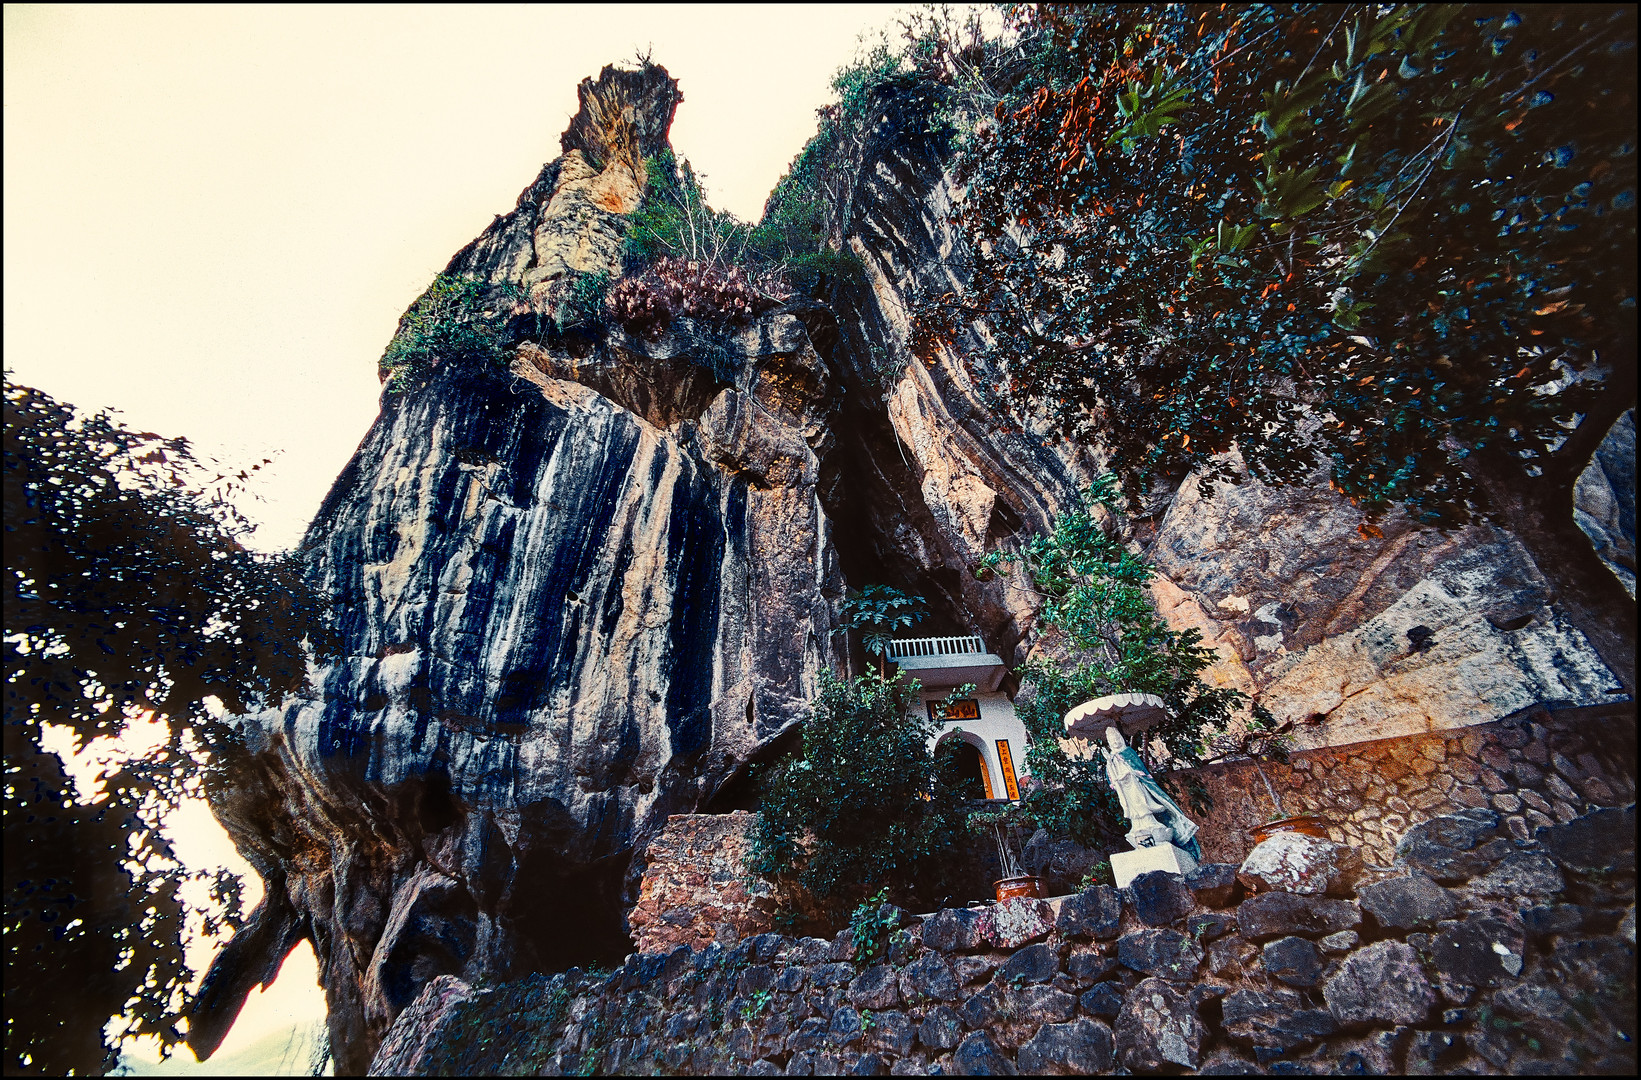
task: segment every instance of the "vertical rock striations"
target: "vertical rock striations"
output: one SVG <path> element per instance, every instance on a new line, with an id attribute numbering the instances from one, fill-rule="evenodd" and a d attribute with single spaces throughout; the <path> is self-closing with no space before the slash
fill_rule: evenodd
<path id="1" fill-rule="evenodd" d="M 434 976 L 490 977 L 624 955 L 623 895 L 636 887 L 630 859 L 671 814 L 698 810 L 799 717 L 832 653 L 829 598 L 842 589 L 816 487 L 830 381 L 799 315 L 783 308 L 733 336 L 680 325 L 655 343 L 613 332 L 581 341 L 553 335 L 520 344 L 510 372 L 482 372 L 443 362 L 421 388 L 384 396 L 381 414 L 314 520 L 305 544 L 312 579 L 335 606 L 341 654 L 317 658 L 305 696 L 242 721 L 253 758 L 217 811 L 266 878 L 271 897 L 244 939 L 286 951 L 299 938 L 261 922 L 299 922 L 320 955 L 339 1072 L 362 1070 L 386 1027 Z M 652 67 L 583 83 L 583 110 L 565 137 L 566 152 L 450 268 L 493 285 L 519 285 L 534 303 L 570 274 L 618 269 L 624 218 L 642 192 L 642 159 L 662 145 L 678 94 L 663 69 Z M 196 1049 L 211 1050 L 269 958 L 229 949 L 211 974 L 216 1018 L 198 1017 Z"/>

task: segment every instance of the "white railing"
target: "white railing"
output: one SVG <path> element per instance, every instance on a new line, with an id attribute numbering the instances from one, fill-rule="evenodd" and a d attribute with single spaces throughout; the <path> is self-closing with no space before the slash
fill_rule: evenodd
<path id="1" fill-rule="evenodd" d="M 980 636 L 957 636 L 953 637 L 938 637 L 892 640 L 889 646 L 888 659 L 893 660 L 909 657 L 924 657 L 940 655 L 957 655 L 986 654 L 987 650 Z"/>

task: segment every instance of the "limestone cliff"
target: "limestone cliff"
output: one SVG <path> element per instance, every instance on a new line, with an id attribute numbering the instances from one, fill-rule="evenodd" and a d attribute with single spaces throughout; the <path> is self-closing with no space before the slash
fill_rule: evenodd
<path id="1" fill-rule="evenodd" d="M 672 814 L 730 808 L 744 772 L 799 723 L 820 672 L 850 663 L 833 609 L 845 586 L 887 581 L 931 598 L 930 632 L 975 632 L 1016 661 L 1037 647 L 1033 597 L 1018 579 L 977 580 L 976 560 L 1042 529 L 1100 468 L 1100 452 L 1002 416 L 949 351 L 928 367 L 908 357 L 906 309 L 921 286 L 962 287 L 947 211 L 955 192 L 947 146 L 915 117 L 930 98 L 897 86 L 878 101 L 882 122 L 842 166 L 853 179 L 830 215 L 831 241 L 860 257 L 865 278 L 833 286 L 828 303 L 788 302 L 732 333 L 679 321 L 653 341 L 612 329 L 542 333 L 542 320 L 577 274 L 620 273 L 623 236 L 681 95 L 663 68 L 649 66 L 588 79 L 560 154 L 447 270 L 484 284 L 490 304 L 511 306 L 509 371 L 437 366 L 423 384 L 392 394 L 311 526 L 304 549 L 312 579 L 333 600 L 341 651 L 316 657 L 302 696 L 242 720 L 251 761 L 216 799 L 217 814 L 268 884 L 266 901 L 210 972 L 189 1040 L 203 1055 L 218 1043 L 246 994 L 300 938 L 311 938 L 321 963 L 338 1073 L 363 1071 L 392 1021 L 438 975 L 494 979 L 625 955 L 642 850 Z M 1252 482 L 1208 495 L 1190 478 L 1144 507 L 1131 535 L 1161 567 L 1156 599 L 1175 625 L 1199 626 L 1223 657 L 1215 676 L 1304 721 L 1303 742 L 1320 747 L 1488 722 L 1532 705 L 1581 706 L 1613 702 L 1619 681 L 1570 621 L 1564 603 L 1516 537 L 1491 525 L 1445 535 L 1392 518 L 1378 535 L 1324 485 L 1274 490 Z"/>
<path id="2" fill-rule="evenodd" d="M 495 975 L 625 954 L 623 903 L 632 853 L 670 814 L 701 809 L 769 741 L 798 721 L 820 671 L 834 662 L 829 598 L 842 588 L 816 486 L 830 379 L 802 319 L 815 313 L 786 307 L 714 345 L 732 351 L 733 386 L 700 365 L 702 342 L 685 323 L 654 343 L 622 336 L 521 342 L 509 373 L 437 368 L 425 386 L 384 396 L 382 412 L 312 524 L 305 546 L 312 579 L 333 601 L 342 653 L 316 659 L 307 694 L 281 708 L 243 718 L 254 760 L 217 812 L 268 883 L 268 898 L 242 939 L 280 953 L 308 935 L 320 957 L 339 1071 L 362 1069 L 387 1025 L 434 974 Z M 545 297 L 568 273 L 618 269 L 623 227 L 642 189 L 642 159 L 662 147 L 678 92 L 661 68 L 589 79 L 561 155 L 450 269 Z M 215 965 L 191 1042 L 210 1050 L 263 966 L 244 944 Z"/>

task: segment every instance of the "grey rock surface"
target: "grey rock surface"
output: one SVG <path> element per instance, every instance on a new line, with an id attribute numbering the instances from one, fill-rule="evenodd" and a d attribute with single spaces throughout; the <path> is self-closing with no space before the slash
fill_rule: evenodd
<path id="1" fill-rule="evenodd" d="M 1122 892 L 1110 886 L 1094 886 L 1063 901 L 1056 924 L 1061 935 L 1086 937 L 1103 940 L 1117 937 L 1123 905 Z"/>
<path id="2" fill-rule="evenodd" d="M 1189 1069 L 1199 1065 L 1202 1045 L 1207 1033 L 1188 995 L 1181 994 L 1162 979 L 1146 978 L 1132 988 L 1114 1025 L 1116 1051 L 1120 1064 L 1131 1071 L 1154 1071 L 1171 1065 Z"/>
<path id="3" fill-rule="evenodd" d="M 1574 520 L 1589 537 L 1597 553 L 1634 600 L 1636 593 L 1636 452 L 1635 411 L 1631 409 L 1622 414 L 1613 424 L 1574 486 Z"/>
<path id="4" fill-rule="evenodd" d="M 1417 929 L 1433 927 L 1442 920 L 1450 918 L 1457 912 L 1457 901 L 1451 893 L 1422 873 L 1414 872 L 1404 876 L 1391 878 L 1363 886 L 1359 891 L 1359 904 L 1381 927 L 1399 929 Z"/>
<path id="5" fill-rule="evenodd" d="M 1081 1018 L 1071 1022 L 1044 1025 L 1033 1038 L 1019 1048 L 1016 1060 L 1022 1073 L 1034 1075 L 1091 1075 L 1109 1072 L 1114 1064 L 1114 1040 L 1110 1029 L 1099 1021 Z"/>
<path id="6" fill-rule="evenodd" d="M 1436 1000 L 1436 995 L 1424 973 L 1417 954 L 1406 944 L 1395 941 L 1382 941 L 1359 950 L 1345 959 L 1339 971 L 1324 983 L 1323 996 L 1332 1015 L 1342 1026 L 1374 1023 L 1410 1025 L 1424 1022 Z"/>
<path id="7" fill-rule="evenodd" d="M 1167 929 L 1145 929 L 1131 932 L 1118 939 L 1118 960 L 1124 967 L 1149 975 L 1176 981 L 1188 981 L 1193 979 L 1204 957 L 1203 951 L 1195 941 L 1179 932 Z"/>
<path id="8" fill-rule="evenodd" d="M 1183 919 L 1193 911 L 1193 893 L 1182 881 L 1179 876 L 1161 871 L 1154 871 L 1136 877 L 1125 890 L 1137 917 L 1146 925 L 1152 927 L 1166 927 Z"/>
<path id="9" fill-rule="evenodd" d="M 1354 902 L 1279 892 L 1259 895 L 1244 901 L 1237 911 L 1237 923 L 1242 934 L 1255 940 L 1284 935 L 1322 936 L 1354 928 L 1361 923 L 1360 908 Z"/>

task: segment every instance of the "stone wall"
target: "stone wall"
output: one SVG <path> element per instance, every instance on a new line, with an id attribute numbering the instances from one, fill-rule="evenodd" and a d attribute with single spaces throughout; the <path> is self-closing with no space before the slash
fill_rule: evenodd
<path id="1" fill-rule="evenodd" d="M 735 945 L 632 954 L 615 973 L 568 972 L 479 989 L 446 977 L 431 984 L 388 1034 L 371 1073 L 861 1075 L 1150 1072 L 1255 1073 L 1635 1073 L 1634 805 L 1542 827 L 1525 842 L 1491 809 L 1471 809 L 1416 825 L 1401 839 L 1391 869 L 1363 867 L 1357 851 L 1292 835 L 1264 844 L 1245 865 L 1208 864 L 1186 879 L 1156 872 L 1121 890 L 1099 885 L 1055 904 L 1024 899 L 982 910 L 944 910 L 920 922 L 893 908 L 882 910 L 883 936 L 858 943 L 847 930 L 832 940 L 763 934 Z"/>
<path id="2" fill-rule="evenodd" d="M 645 851 L 646 867 L 637 903 L 628 916 L 628 926 L 640 953 L 660 953 L 682 946 L 698 949 L 716 941 L 728 945 L 773 929 L 776 901 L 770 884 L 748 873 L 744 865 L 757 815 L 739 811 L 720 815 L 673 815 Z"/>
<path id="3" fill-rule="evenodd" d="M 1524 840 L 1538 827 L 1569 820 L 1589 808 L 1627 804 L 1635 799 L 1636 728 L 1633 706 L 1607 711 L 1596 709 L 1551 713 L 1539 707 L 1519 717 L 1457 729 L 1291 753 L 1289 764 L 1262 765 L 1288 813 L 1316 813 L 1328 818 L 1331 839 L 1360 849 L 1369 863 L 1388 865 L 1397 842 L 1410 826 L 1465 808 L 1489 807 L 1499 811 L 1514 838 Z M 1253 845 L 1246 831 L 1268 820 L 1274 808 L 1254 765 L 1238 763 L 1194 770 L 1214 800 L 1212 810 L 1199 816 L 1204 856 L 1213 861 L 1241 862 Z"/>

